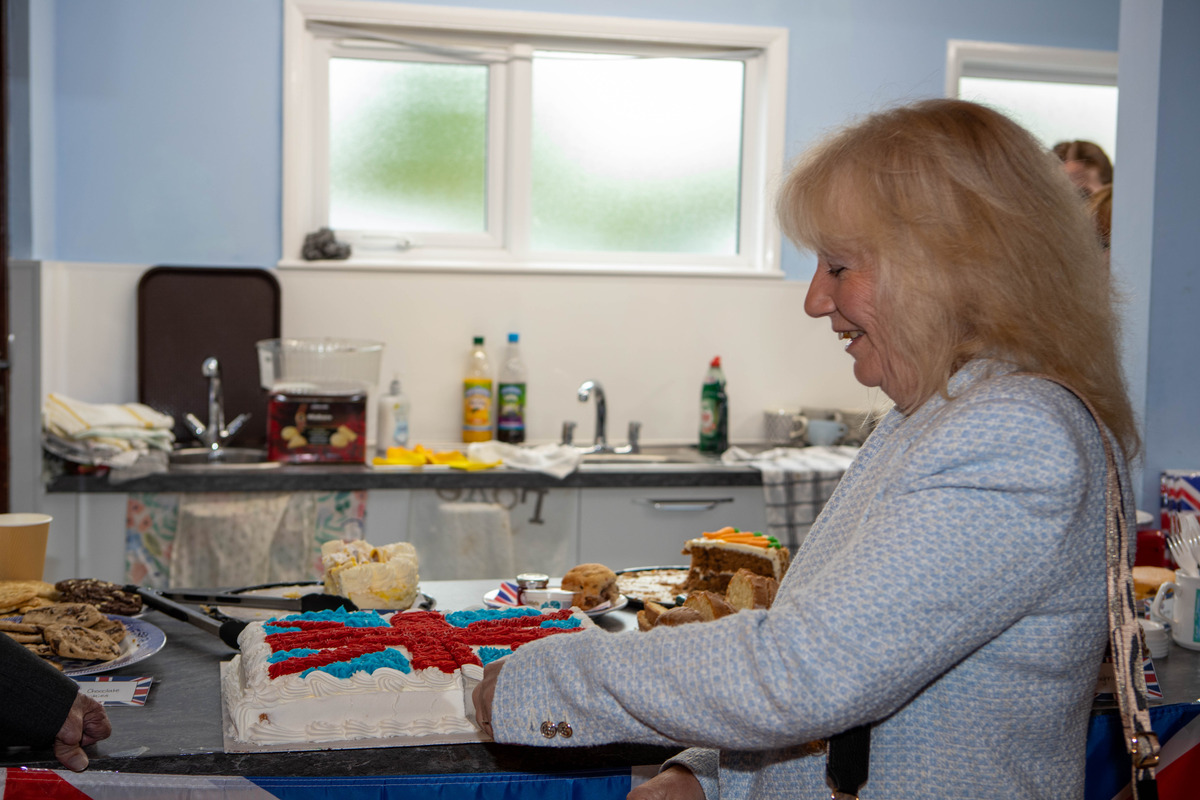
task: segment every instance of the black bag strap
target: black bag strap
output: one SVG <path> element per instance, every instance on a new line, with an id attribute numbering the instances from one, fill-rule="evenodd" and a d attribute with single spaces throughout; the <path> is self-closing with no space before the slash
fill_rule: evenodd
<path id="1" fill-rule="evenodd" d="M 1124 496 L 1120 481 L 1116 454 L 1107 432 L 1089 401 L 1067 383 L 1048 375 L 1031 374 L 1060 385 L 1078 399 L 1099 427 L 1106 458 L 1106 589 L 1110 636 L 1109 648 L 1113 659 L 1116 693 L 1127 749 L 1131 757 L 1133 800 L 1158 800 L 1155 770 L 1159 760 L 1159 744 L 1150 722 L 1142 660 L 1141 637 L 1137 619 L 1129 555 L 1131 551 L 1129 526 L 1124 511 Z M 828 745 L 826 779 L 832 790 L 832 800 L 853 800 L 868 779 L 870 740 L 870 725 L 865 724 L 830 737 Z"/>

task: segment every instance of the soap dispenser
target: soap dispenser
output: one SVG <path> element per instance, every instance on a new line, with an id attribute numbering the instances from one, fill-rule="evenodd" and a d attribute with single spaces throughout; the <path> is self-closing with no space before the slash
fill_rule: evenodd
<path id="1" fill-rule="evenodd" d="M 388 447 L 407 447 L 409 439 L 409 401 L 402 391 L 399 375 L 396 374 L 391 382 L 387 395 L 380 397 L 378 406 L 377 453 L 385 457 Z"/>

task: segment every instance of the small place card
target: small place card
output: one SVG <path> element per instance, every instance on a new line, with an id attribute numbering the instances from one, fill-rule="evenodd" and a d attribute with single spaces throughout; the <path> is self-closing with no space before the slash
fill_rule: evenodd
<path id="1" fill-rule="evenodd" d="M 85 676 L 72 678 L 80 687 L 80 691 L 96 700 L 105 706 L 144 706 L 154 678 L 149 677 L 103 676 Z"/>

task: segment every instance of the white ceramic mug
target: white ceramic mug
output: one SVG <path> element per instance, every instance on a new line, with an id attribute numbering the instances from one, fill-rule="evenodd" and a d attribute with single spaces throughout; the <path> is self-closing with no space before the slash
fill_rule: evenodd
<path id="1" fill-rule="evenodd" d="M 848 431 L 848 427 L 843 421 L 822 419 L 809 419 L 805 436 L 809 444 L 815 446 L 828 446 L 836 444 L 844 438 Z"/>
<path id="2" fill-rule="evenodd" d="M 764 427 L 768 443 L 778 446 L 787 446 L 804 433 L 807 421 L 804 417 L 786 409 L 766 409 L 764 413 Z"/>
<path id="3" fill-rule="evenodd" d="M 1176 570 L 1174 581 L 1167 581 L 1159 587 L 1152 603 L 1150 611 L 1151 619 L 1170 625 L 1172 638 L 1179 646 L 1193 650 L 1200 650 L 1200 577 L 1192 577 Z M 1162 604 L 1166 594 L 1169 589 L 1174 589 L 1171 617 L 1164 616 Z"/>

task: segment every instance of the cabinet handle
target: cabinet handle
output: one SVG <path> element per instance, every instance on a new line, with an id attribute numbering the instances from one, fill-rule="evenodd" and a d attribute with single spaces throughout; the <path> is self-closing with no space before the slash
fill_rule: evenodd
<path id="1" fill-rule="evenodd" d="M 671 511 L 686 512 L 709 511 L 714 509 L 721 504 L 734 502 L 734 498 L 716 498 L 714 499 L 697 499 L 665 500 L 645 499 L 637 501 L 651 506 L 654 511 Z"/>

